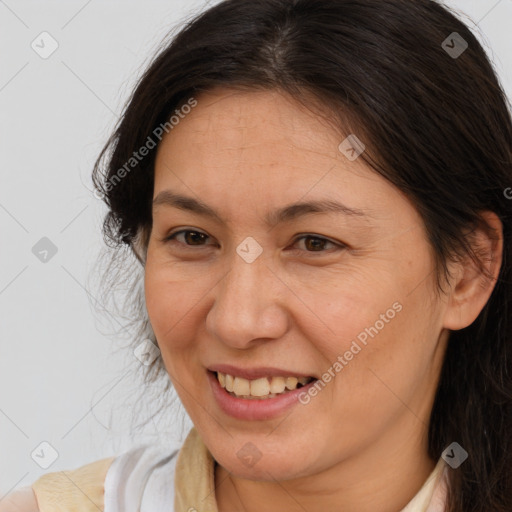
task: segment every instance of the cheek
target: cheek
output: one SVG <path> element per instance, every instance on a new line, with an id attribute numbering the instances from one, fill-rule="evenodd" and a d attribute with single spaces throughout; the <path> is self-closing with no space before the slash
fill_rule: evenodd
<path id="1" fill-rule="evenodd" d="M 381 279 L 376 279 L 375 273 L 366 275 L 359 273 L 359 277 L 336 281 L 343 283 L 335 288 L 326 286 L 320 294 L 321 285 L 300 295 L 305 304 L 314 304 L 314 313 L 295 318 L 306 338 L 315 343 L 317 350 L 322 353 L 323 380 L 329 381 L 331 393 L 349 393 L 344 400 L 345 406 L 355 398 L 354 404 L 376 403 L 379 396 L 396 400 L 379 378 L 406 396 L 418 380 L 424 376 L 432 360 L 439 331 L 439 313 L 430 297 L 428 285 L 424 283 L 411 294 L 409 283 L 412 279 L 406 279 L 397 271 L 396 275 L 381 273 Z"/>
<path id="2" fill-rule="evenodd" d="M 195 290 L 193 281 L 189 282 L 174 279 L 175 273 L 171 273 L 167 267 L 164 272 L 151 263 L 146 265 L 145 280 L 144 284 L 145 288 L 146 306 L 150 322 L 156 337 L 164 366 L 181 400 L 189 411 L 194 404 L 190 403 L 186 390 L 194 389 L 201 381 L 202 374 L 201 367 L 197 360 L 195 346 L 191 341 L 194 337 L 193 333 L 197 330 L 198 324 L 196 317 L 201 306 L 201 298 L 204 294 L 204 290 Z"/>
<path id="3" fill-rule="evenodd" d="M 439 311 L 435 308 L 436 300 L 431 291 L 431 283 L 424 277 L 429 275 L 430 268 L 428 258 L 417 258 L 415 263 L 407 265 L 396 255 L 394 260 L 374 259 L 371 263 L 352 268 L 350 273 L 346 273 L 342 276 L 331 276 L 330 283 L 323 283 L 323 293 L 319 293 L 320 287 L 316 290 L 316 300 L 312 295 L 309 300 L 315 305 L 315 309 L 328 327 L 325 331 L 325 340 L 331 340 L 323 346 L 333 362 L 338 356 L 346 354 L 346 359 L 351 362 L 356 359 L 363 363 L 374 361 L 378 364 L 384 364 L 395 357 L 394 353 L 399 352 L 405 356 L 420 358 L 432 352 L 438 332 Z M 332 283 L 338 283 L 335 287 Z"/>
<path id="4" fill-rule="evenodd" d="M 148 263 L 146 267 L 144 284 L 145 288 L 145 293 L 146 307 L 151 324 L 158 339 L 166 329 L 170 329 L 172 321 L 177 315 L 176 307 L 179 307 L 180 303 L 177 299 L 177 295 L 175 290 L 167 280 L 165 274 L 155 269 Z"/>
<path id="5" fill-rule="evenodd" d="M 335 374 L 331 388 L 333 409 L 332 415 L 342 427 L 346 436 L 356 436 L 362 424 L 375 424 L 374 433 L 378 432 L 394 417 L 408 409 L 411 413 L 410 420 L 416 421 L 416 416 L 423 417 L 425 397 L 429 397 L 435 382 L 434 360 L 438 332 L 434 313 L 421 306 L 421 301 L 413 300 L 409 297 L 391 304 L 385 300 L 379 303 L 383 305 L 369 314 L 359 314 L 355 311 L 345 327 L 339 329 L 344 331 L 337 342 L 326 348 L 329 354 L 331 373 Z"/>
<path id="6" fill-rule="evenodd" d="M 401 294 L 395 285 L 376 280 L 375 275 L 367 276 L 360 272 L 349 276 L 329 275 L 326 279 L 316 280 L 315 287 L 302 287 L 300 297 L 302 305 L 296 308 L 295 321 L 308 339 L 316 341 L 324 354 L 328 355 L 332 364 L 337 357 L 352 349 L 352 355 L 347 354 L 348 358 L 360 352 L 374 338 L 381 337 L 383 333 L 390 330 L 390 325 L 397 322 L 403 308 L 399 300 Z M 358 349 L 356 342 L 360 345 Z"/>
<path id="7" fill-rule="evenodd" d="M 182 333 L 191 328 L 190 319 L 194 317 L 201 306 L 201 299 L 207 289 L 206 284 L 200 279 L 184 280 L 175 277 L 181 275 L 166 266 L 156 264 L 149 257 L 146 266 L 144 283 L 146 306 L 150 322 L 163 353 L 167 350 L 177 350 L 184 347 L 187 338 Z"/>

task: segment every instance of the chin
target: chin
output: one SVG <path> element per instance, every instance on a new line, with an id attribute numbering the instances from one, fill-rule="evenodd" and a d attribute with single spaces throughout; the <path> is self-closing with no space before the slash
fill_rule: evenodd
<path id="1" fill-rule="evenodd" d="M 249 442 L 240 443 L 236 442 L 236 445 L 242 444 L 242 448 L 233 453 L 233 444 L 230 444 L 223 453 L 219 453 L 218 456 L 212 453 L 215 459 L 222 467 L 238 478 L 261 481 L 282 481 L 295 479 L 309 474 L 308 469 L 310 466 L 303 453 L 298 453 L 294 448 L 291 442 L 288 448 L 290 455 L 287 455 L 286 447 L 278 454 L 269 447 L 267 454 L 265 449 L 257 450 L 256 447 Z"/>

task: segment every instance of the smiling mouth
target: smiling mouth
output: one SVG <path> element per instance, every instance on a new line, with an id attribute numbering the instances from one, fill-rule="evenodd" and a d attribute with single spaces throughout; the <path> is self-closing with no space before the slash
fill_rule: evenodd
<path id="1" fill-rule="evenodd" d="M 306 385 L 316 379 L 313 377 L 282 377 L 278 376 L 264 377 L 253 380 L 249 380 L 244 378 L 222 373 L 217 371 L 215 374 L 220 385 L 223 388 L 233 397 L 245 399 L 270 399 L 290 392 Z"/>

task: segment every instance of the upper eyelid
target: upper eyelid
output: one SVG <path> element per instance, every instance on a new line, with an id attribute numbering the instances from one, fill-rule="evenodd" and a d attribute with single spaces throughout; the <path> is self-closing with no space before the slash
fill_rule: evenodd
<path id="1" fill-rule="evenodd" d="M 188 228 L 184 229 L 179 229 L 175 231 L 168 233 L 170 234 L 165 235 L 164 240 L 166 240 L 179 234 L 185 233 L 188 232 L 194 232 L 202 234 L 208 237 L 208 238 L 212 238 L 211 236 L 204 232 L 198 229 L 194 228 Z"/>
<path id="2" fill-rule="evenodd" d="M 179 229 L 175 231 L 165 235 L 161 240 L 163 242 L 173 241 L 170 239 L 174 239 L 177 235 L 182 234 L 189 232 L 193 232 L 201 234 L 206 236 L 206 237 L 211 239 L 212 237 L 206 233 L 198 229 L 186 228 L 188 229 Z M 194 247 L 193 245 L 183 244 L 187 247 Z"/>

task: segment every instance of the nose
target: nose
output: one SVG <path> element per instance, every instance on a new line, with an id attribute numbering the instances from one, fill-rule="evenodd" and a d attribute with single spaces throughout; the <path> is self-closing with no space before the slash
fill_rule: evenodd
<path id="1" fill-rule="evenodd" d="M 241 349 L 248 348 L 260 342 L 281 338 L 288 331 L 289 317 L 284 306 L 286 300 L 287 290 L 286 286 L 267 265 L 263 254 L 251 263 L 247 263 L 236 252 L 232 259 L 231 265 L 225 276 L 214 289 L 214 300 L 206 319 L 206 329 L 210 334 L 231 347 Z"/>

